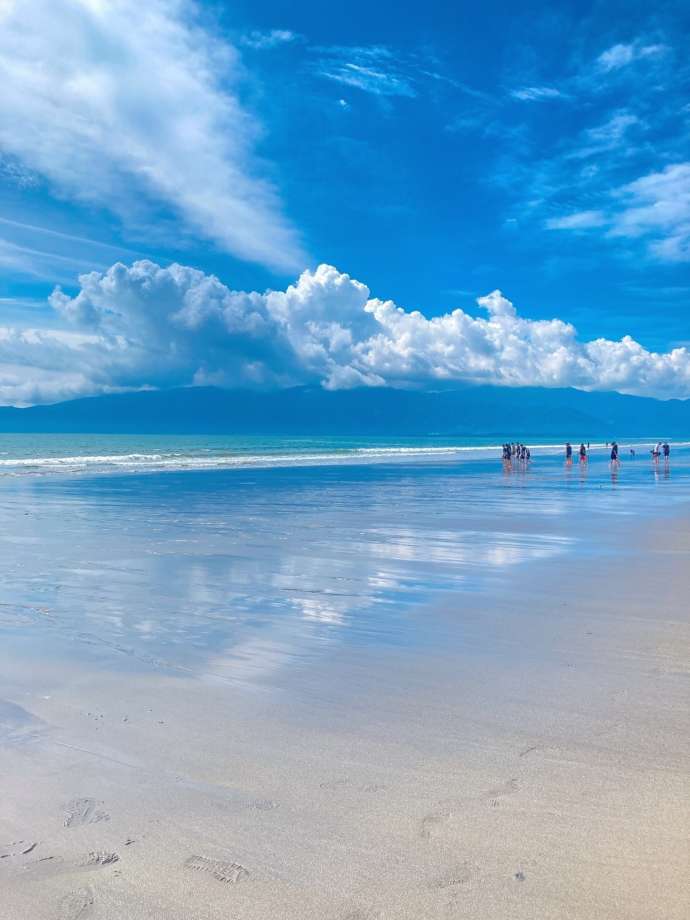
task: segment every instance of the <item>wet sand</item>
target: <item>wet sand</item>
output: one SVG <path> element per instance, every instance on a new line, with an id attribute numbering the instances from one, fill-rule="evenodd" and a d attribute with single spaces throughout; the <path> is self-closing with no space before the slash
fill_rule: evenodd
<path id="1" fill-rule="evenodd" d="M 657 529 L 617 545 L 608 508 L 598 521 L 599 543 L 578 534 L 582 551 L 525 555 L 499 574 L 466 583 L 449 575 L 469 563 L 451 540 L 427 545 L 426 563 L 410 533 L 375 570 L 378 578 L 398 578 L 390 609 L 402 611 L 395 633 L 367 642 L 374 621 L 364 618 L 357 641 L 333 641 L 352 610 L 332 592 L 317 593 L 320 631 L 296 635 L 276 616 L 266 634 L 245 624 L 240 643 L 204 643 L 187 629 L 183 643 L 200 646 L 205 665 L 168 649 L 144 655 L 131 634 L 115 643 L 107 624 L 117 612 L 90 586 L 108 641 L 101 650 L 94 621 L 63 629 L 55 620 L 57 596 L 41 602 L 46 563 L 16 516 L 14 533 L 36 554 L 6 563 L 13 594 L 0 610 L 5 641 L 0 652 L 0 764 L 4 787 L 0 819 L 0 918 L 47 920 L 150 918 L 216 920 L 409 918 L 683 920 L 690 914 L 690 623 L 688 617 L 690 515 L 682 506 Z M 404 574 L 421 565 L 447 586 L 403 603 Z M 549 531 L 542 519 L 522 526 L 522 548 Z M 49 514 L 58 513 L 42 495 L 40 532 L 50 545 Z M 74 599 L 79 570 L 74 560 L 62 592 Z M 161 580 L 149 614 L 172 604 Z M 550 524 L 555 547 L 573 530 L 562 522 Z M 284 558 L 280 568 L 281 590 L 295 589 Z M 288 654 L 289 641 L 311 643 L 309 655 Z M 346 545 L 361 556 L 362 533 Z M 344 596 L 355 577 L 341 572 Z M 299 623 L 314 624 L 302 604 Z M 298 522 L 307 541 L 310 517 Z M 210 592 L 210 568 L 200 580 Z M 89 606 L 83 581 L 79 602 Z M 104 574 L 102 588 L 119 581 Z"/>

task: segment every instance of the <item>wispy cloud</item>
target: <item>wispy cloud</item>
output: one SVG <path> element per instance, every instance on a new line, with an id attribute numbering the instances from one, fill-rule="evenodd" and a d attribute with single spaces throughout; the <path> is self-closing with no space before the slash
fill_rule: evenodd
<path id="1" fill-rule="evenodd" d="M 399 96 L 414 97 L 418 94 L 412 82 L 413 78 L 406 67 L 397 59 L 391 50 L 383 46 L 357 47 L 336 46 L 329 48 L 319 49 L 320 57 L 314 68 L 319 76 L 347 85 L 378 96 Z"/>
<path id="2" fill-rule="evenodd" d="M 136 251 L 123 246 L 105 242 L 91 238 L 64 232 L 53 229 L 10 219 L 0 216 L 0 223 L 8 227 L 35 235 L 52 237 L 67 242 L 72 242 L 91 247 L 100 248 L 123 254 L 137 255 Z"/>
<path id="3" fill-rule="evenodd" d="M 11 271 L 15 274 L 56 282 L 68 283 L 74 278 L 74 273 L 102 267 L 104 263 L 84 255 L 72 256 L 21 245 L 9 240 L 0 238 L 0 267 Z"/>
<path id="4" fill-rule="evenodd" d="M 510 94 L 513 98 L 523 101 L 546 101 L 560 98 L 564 98 L 564 94 L 555 87 L 543 86 L 531 86 L 512 90 Z"/>
<path id="5" fill-rule="evenodd" d="M 650 251 L 659 259 L 672 262 L 690 262 L 690 161 L 667 166 L 663 170 L 643 176 L 619 189 L 616 194 L 622 207 L 612 219 L 611 235 L 631 238 L 644 237 L 649 239 Z"/>
<path id="6" fill-rule="evenodd" d="M 636 61 L 664 54 L 668 50 L 667 46 L 659 43 L 647 44 L 638 41 L 630 44 L 619 43 L 612 46 L 599 55 L 596 62 L 599 71 L 607 73 L 621 69 Z"/>
<path id="7" fill-rule="evenodd" d="M 266 50 L 303 40 L 300 34 L 293 31 L 281 29 L 273 29 L 268 31 L 253 30 L 243 35 L 240 40 L 241 44 L 254 50 Z"/>
<path id="8" fill-rule="evenodd" d="M 579 142 L 567 156 L 581 159 L 618 149 L 625 143 L 627 146 L 627 135 L 633 127 L 644 128 L 644 123 L 637 115 L 623 110 L 615 112 L 603 123 L 584 130 L 581 135 Z"/>
<path id="9" fill-rule="evenodd" d="M 587 229 L 603 226 L 607 223 L 607 219 L 603 212 L 598 210 L 588 210 L 574 213 L 566 216 L 548 219 L 545 225 L 550 229 L 572 230 Z"/>
<path id="10" fill-rule="evenodd" d="M 587 210 L 547 220 L 546 225 L 549 229 L 568 230 L 581 230 L 605 228 L 608 238 L 645 239 L 650 253 L 657 260 L 667 262 L 690 262 L 690 161 L 667 166 L 663 170 L 649 173 L 611 192 L 606 210 Z"/>
<path id="11" fill-rule="evenodd" d="M 146 224 L 162 210 L 173 212 L 184 229 L 239 257 L 283 270 L 304 264 L 305 259 L 297 233 L 284 216 L 278 192 L 265 177 L 253 149 L 260 127 L 241 106 L 235 90 L 242 74 L 236 50 L 203 29 L 195 18 L 197 7 L 191 0 L 118 0 L 117 4 L 84 0 L 43 0 L 30 4 L 0 3 L 0 152 L 46 180 L 60 195 L 106 207 L 127 222 Z"/>

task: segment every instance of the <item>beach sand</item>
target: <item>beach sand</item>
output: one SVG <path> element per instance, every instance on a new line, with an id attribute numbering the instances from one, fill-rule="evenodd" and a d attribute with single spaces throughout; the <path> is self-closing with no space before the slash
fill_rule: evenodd
<path id="1" fill-rule="evenodd" d="M 0 770 L 4 782 L 0 815 L 0 916 L 5 920 L 270 920 L 417 920 L 458 917 L 479 920 L 685 920 L 690 914 L 690 625 L 688 614 L 690 519 L 682 513 L 653 538 L 631 542 L 624 553 L 572 553 L 519 565 L 504 578 L 462 595 L 450 591 L 419 604 L 413 615 L 454 640 L 421 648 L 416 643 L 350 644 L 295 665 L 297 671 L 281 680 L 234 679 L 233 657 L 200 674 L 156 666 L 154 661 L 105 668 L 77 639 L 61 638 L 51 656 L 49 629 L 37 653 L 29 625 L 51 612 L 28 607 L 23 630 L 15 608 L 12 638 L 0 651 Z"/>

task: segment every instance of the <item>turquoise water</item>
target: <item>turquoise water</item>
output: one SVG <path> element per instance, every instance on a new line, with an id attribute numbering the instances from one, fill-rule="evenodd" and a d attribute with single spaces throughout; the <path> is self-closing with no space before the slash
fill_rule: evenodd
<path id="1" fill-rule="evenodd" d="M 136 472 L 193 469 L 216 469 L 240 467 L 353 464 L 448 459 L 453 461 L 488 459 L 500 456 L 500 447 L 493 438 L 408 438 L 394 439 L 378 437 L 271 437 L 212 435 L 207 436 L 55 434 L 0 434 L 0 475 L 100 472 Z M 529 445 L 535 457 L 560 453 L 565 437 L 559 442 L 535 439 Z M 603 444 L 592 445 L 595 454 L 604 455 L 606 450 Z M 644 454 L 651 445 L 637 442 L 638 453 Z M 624 443 L 622 451 L 627 452 L 629 445 Z"/>

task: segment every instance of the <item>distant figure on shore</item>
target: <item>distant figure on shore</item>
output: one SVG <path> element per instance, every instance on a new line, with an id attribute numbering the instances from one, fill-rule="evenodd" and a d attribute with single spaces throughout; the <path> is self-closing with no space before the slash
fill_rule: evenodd
<path id="1" fill-rule="evenodd" d="M 572 446 L 570 442 L 567 442 L 565 446 L 566 463 L 571 465 L 572 461 Z"/>
<path id="2" fill-rule="evenodd" d="M 662 446 L 663 455 L 666 463 L 668 463 L 670 458 L 670 446 L 668 442 L 664 442 Z"/>
<path id="3" fill-rule="evenodd" d="M 588 440 L 587 445 L 587 449 L 589 452 L 590 448 L 590 443 Z"/>
<path id="4" fill-rule="evenodd" d="M 579 449 L 579 454 L 580 462 L 583 463 L 587 461 L 587 449 L 582 442 Z"/>
<path id="5" fill-rule="evenodd" d="M 661 442 L 657 442 L 657 444 L 653 447 L 651 451 L 652 459 L 654 463 L 658 463 L 661 452 Z"/>
<path id="6" fill-rule="evenodd" d="M 630 454 L 632 459 L 633 458 L 634 459 L 636 455 L 635 449 L 631 447 L 630 450 Z"/>
<path id="7" fill-rule="evenodd" d="M 613 441 L 611 445 L 611 450 L 610 455 L 611 463 L 617 466 L 619 463 L 619 448 L 617 442 Z"/>

